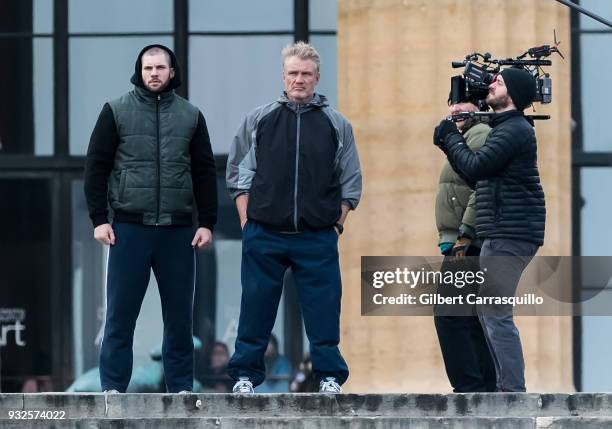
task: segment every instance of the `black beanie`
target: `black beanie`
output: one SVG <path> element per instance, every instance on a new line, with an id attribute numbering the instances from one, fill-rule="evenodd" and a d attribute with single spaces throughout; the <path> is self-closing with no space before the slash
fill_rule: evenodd
<path id="1" fill-rule="evenodd" d="M 536 94 L 536 82 L 534 77 L 530 73 L 525 70 L 516 68 L 507 68 L 501 71 L 501 75 L 507 88 L 508 93 L 517 109 L 521 111 L 530 105 L 534 101 Z"/>

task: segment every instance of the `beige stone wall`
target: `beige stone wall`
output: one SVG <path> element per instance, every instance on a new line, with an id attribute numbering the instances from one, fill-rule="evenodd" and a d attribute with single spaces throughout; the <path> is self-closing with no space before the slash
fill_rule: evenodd
<path id="1" fill-rule="evenodd" d="M 450 68 L 451 60 L 461 60 L 469 51 L 491 52 L 494 57 L 516 56 L 529 47 L 552 42 L 553 28 L 557 33 L 566 61 L 554 56 L 552 105 L 538 108 L 538 113 L 553 115 L 552 121 L 538 123 L 536 129 L 539 145 L 539 162 L 548 208 L 546 242 L 540 255 L 569 255 L 571 250 L 570 103 L 570 36 L 569 10 L 551 0 L 338 0 L 338 72 L 339 108 L 353 124 L 364 174 L 364 192 L 361 206 L 350 215 L 340 247 L 344 287 L 341 348 L 351 368 L 351 376 L 345 390 L 355 392 L 450 392 L 444 370 L 432 319 L 424 317 L 361 317 L 360 312 L 360 257 L 364 255 L 435 255 L 437 240 L 433 212 L 437 178 L 445 157 L 432 143 L 432 129 L 445 114 L 450 76 L 459 72 Z M 572 391 L 571 319 L 556 317 L 525 317 L 518 321 L 527 362 L 527 386 L 530 391 Z"/>

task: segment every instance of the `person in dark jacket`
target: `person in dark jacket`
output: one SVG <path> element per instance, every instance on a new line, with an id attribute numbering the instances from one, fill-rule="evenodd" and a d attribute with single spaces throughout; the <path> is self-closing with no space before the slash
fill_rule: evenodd
<path id="1" fill-rule="evenodd" d="M 132 348 L 134 329 L 152 269 L 159 287 L 164 325 L 163 360 L 166 383 L 169 392 L 191 391 L 193 387 L 193 352 L 192 331 L 195 266 L 194 248 L 200 248 L 210 243 L 217 215 L 216 170 L 206 123 L 201 111 L 173 91 L 181 84 L 178 63 L 171 49 L 161 45 L 151 45 L 142 49 L 136 61 L 134 74 L 131 79 L 134 89 L 121 97 L 104 104 L 90 139 L 85 168 L 85 194 L 96 240 L 110 247 L 108 259 L 106 317 L 100 356 L 100 374 L 102 389 L 111 392 L 125 392 L 130 381 L 133 361 Z M 197 208 L 198 228 L 193 232 L 193 211 Z M 109 223 L 108 203 L 113 211 L 113 224 Z"/>
<path id="2" fill-rule="evenodd" d="M 482 327 L 475 311 L 475 307 L 470 305 L 450 306 L 441 305 L 434 308 L 434 322 L 447 375 L 455 393 L 496 391 L 496 376 L 494 364 L 485 339 Z M 444 257 L 440 271 L 478 271 L 477 257 L 480 253 L 481 243 L 475 232 L 475 193 L 452 168 L 447 161 L 442 168 L 439 180 L 435 209 L 436 223 L 439 235 L 439 248 Z M 456 123 L 470 149 L 477 150 L 482 146 L 491 129 L 488 125 L 468 119 Z M 449 296 L 460 294 L 465 297 L 467 294 L 477 292 L 474 287 L 466 286 L 458 289 L 453 286 L 440 286 L 437 293 Z M 451 114 L 468 111 L 473 112 L 478 111 L 477 105 L 470 102 L 450 103 L 449 110 Z"/>
<path id="3" fill-rule="evenodd" d="M 490 86 L 485 102 L 494 109 L 495 115 L 490 122 L 492 129 L 483 146 L 477 151 L 470 150 L 453 122 L 444 119 L 434 131 L 434 143 L 445 152 L 454 170 L 471 186 L 476 188 L 476 230 L 479 238 L 484 239 L 480 258 L 481 269 L 485 274 L 485 282 L 480 291 L 480 296 L 491 297 L 513 296 L 523 271 L 543 243 L 545 224 L 545 200 L 537 165 L 537 147 L 535 133 L 532 125 L 524 115 L 523 110 L 533 102 L 536 94 L 536 81 L 529 72 L 515 68 L 507 68 L 497 75 Z M 497 390 L 502 391 L 525 391 L 524 362 L 519 333 L 513 321 L 512 305 L 494 304 L 478 306 L 478 312 L 495 365 L 497 376 Z"/>
<path id="4" fill-rule="evenodd" d="M 235 352 L 229 363 L 229 374 L 236 381 L 234 392 L 249 393 L 265 379 L 264 355 L 275 320 L 286 269 L 291 268 L 296 282 L 307 334 L 310 341 L 313 368 L 322 392 L 338 393 L 348 376 L 348 368 L 338 349 L 341 289 L 337 242 L 349 210 L 357 208 L 361 193 L 361 172 L 351 126 L 345 118 L 329 106 L 325 97 L 314 92 L 319 76 L 320 57 L 314 48 L 302 41 L 283 49 L 283 78 L 285 93 L 276 101 L 257 108 L 247 115 L 233 142 L 228 159 L 226 180 L 229 192 L 235 201 L 243 230 L 242 249 L 242 300 Z"/>

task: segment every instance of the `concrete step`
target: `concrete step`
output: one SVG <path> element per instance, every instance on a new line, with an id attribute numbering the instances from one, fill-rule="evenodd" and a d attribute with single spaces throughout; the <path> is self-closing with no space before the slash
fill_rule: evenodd
<path id="1" fill-rule="evenodd" d="M 215 418 L 208 417 L 204 418 L 103 419 L 61 420 L 0 420 L 0 426 L 4 429 L 166 429 L 242 429 L 246 428 L 261 429 L 401 429 L 515 429 L 605 429 L 612 427 L 612 418 L 598 417 L 562 417 L 558 418 L 548 417 L 527 418 L 510 417 L 463 417 L 447 418 L 426 417 L 416 418 L 404 417 L 316 417 L 300 418 L 296 417 L 268 418 L 258 417 L 248 418 L 227 417 Z"/>
<path id="2" fill-rule="evenodd" d="M 436 429 L 442 428 L 449 429 L 538 429 L 536 418 L 516 418 L 474 417 L 441 418 L 429 417 L 424 418 L 376 417 L 312 417 L 304 418 L 292 417 L 273 418 L 255 417 L 224 417 L 220 418 L 185 418 L 159 419 L 94 419 L 54 421 L 28 420 L 12 421 L 0 421 L 3 429 L 146 429 L 168 428 L 177 429 L 323 429 Z M 559 428 L 565 429 L 565 426 L 546 426 L 546 428 Z M 568 426 L 568 428 L 581 427 L 585 426 Z"/>
<path id="3" fill-rule="evenodd" d="M 445 417 L 449 418 L 464 417 L 612 417 L 612 393 L 543 394 L 529 393 L 426 394 L 352 394 L 332 395 L 310 394 L 268 394 L 246 395 L 218 394 L 120 394 L 116 395 L 49 393 L 45 394 L 0 394 L 0 418 L 6 419 L 8 410 L 55 410 L 64 411 L 67 419 L 124 418 L 180 418 L 229 417 L 387 417 Z"/>
<path id="4" fill-rule="evenodd" d="M 612 428 L 612 418 L 608 417 L 578 417 L 570 418 L 566 417 L 558 418 L 550 418 L 542 417 L 536 419 L 536 429 L 608 429 Z"/>

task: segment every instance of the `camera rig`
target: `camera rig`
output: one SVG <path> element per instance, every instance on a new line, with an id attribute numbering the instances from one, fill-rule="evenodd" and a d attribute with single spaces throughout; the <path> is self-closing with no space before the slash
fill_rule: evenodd
<path id="1" fill-rule="evenodd" d="M 476 52 L 468 54 L 463 61 L 452 61 L 452 68 L 464 68 L 462 75 L 452 76 L 451 81 L 451 87 L 449 102 L 453 104 L 464 102 L 470 102 L 478 106 L 482 112 L 472 115 L 467 112 L 460 112 L 461 118 L 454 119 L 459 115 L 453 115 L 453 121 L 462 120 L 468 118 L 484 118 L 490 115 L 485 112 L 488 108 L 485 101 L 489 90 L 489 86 L 503 67 L 511 67 L 523 69 L 533 75 L 536 80 L 536 96 L 534 101 L 544 104 L 552 103 L 552 80 L 549 73 L 545 72 L 543 67 L 552 66 L 552 61 L 546 58 L 557 52 L 564 59 L 558 48 L 559 43 L 556 39 L 556 31 L 554 37 L 554 45 L 543 45 L 530 48 L 516 58 L 494 59 L 490 53 L 483 54 Z M 549 119 L 547 117 L 541 115 L 532 117 L 532 119 Z"/>
<path id="2" fill-rule="evenodd" d="M 476 121 L 486 123 L 493 117 L 494 113 L 492 112 L 478 111 L 480 112 L 469 112 L 460 112 L 449 116 L 445 119 L 456 122 L 468 120 Z M 550 119 L 550 115 L 525 115 L 528 119 L 535 120 L 546 120 Z"/>

